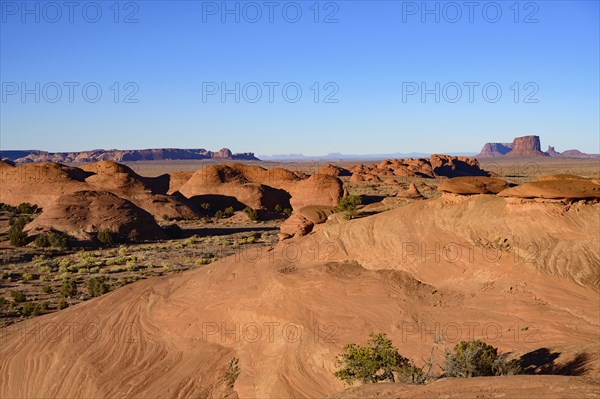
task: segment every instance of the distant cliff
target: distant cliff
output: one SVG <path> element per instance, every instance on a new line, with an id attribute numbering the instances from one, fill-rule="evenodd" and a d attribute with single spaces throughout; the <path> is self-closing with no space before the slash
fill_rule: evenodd
<path id="1" fill-rule="evenodd" d="M 202 149 L 185 149 L 163 148 L 161 149 L 127 150 L 96 150 L 76 152 L 60 152 L 54 153 L 36 150 L 20 151 L 0 151 L 0 158 L 6 158 L 18 163 L 49 162 L 64 163 L 79 162 L 84 163 L 105 160 L 109 160 L 117 162 L 140 161 L 165 160 L 193 160 L 212 159 L 235 160 L 258 160 L 253 153 L 249 152 L 241 153 L 232 153 L 229 149 L 224 148 L 217 152 L 209 151 Z"/>
<path id="2" fill-rule="evenodd" d="M 539 136 L 531 135 L 515 138 L 512 143 L 486 143 L 479 154 L 474 157 L 479 158 L 514 157 L 520 157 L 524 158 L 533 157 L 542 157 L 546 156 L 551 157 L 578 158 L 595 158 L 600 156 L 597 154 L 586 154 L 576 150 L 568 150 L 561 153 L 556 151 L 551 145 L 546 152 L 541 151 L 541 142 Z"/>

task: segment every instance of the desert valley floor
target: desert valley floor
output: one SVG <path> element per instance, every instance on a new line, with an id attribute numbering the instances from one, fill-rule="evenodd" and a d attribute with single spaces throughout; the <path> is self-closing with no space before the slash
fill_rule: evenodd
<path id="1" fill-rule="evenodd" d="M 485 398 L 498 397 L 599 398 L 600 394 L 600 166 L 599 159 L 516 158 L 481 159 L 435 156 L 404 160 L 356 160 L 330 163 L 241 161 L 236 162 L 166 161 L 119 163 L 103 161 L 86 164 L 0 164 L 0 375 L 0 398 Z M 375 332 L 385 332 L 402 354 L 420 367 L 430 364 L 434 377 L 422 384 L 381 383 L 349 386 L 333 376 L 339 365 L 335 360 L 347 343 L 363 343 Z M 482 339 L 519 364 L 522 375 L 469 378 L 443 377 L 444 351 L 461 340 Z M 9 232 L 21 223 L 24 246 L 13 246 Z"/>

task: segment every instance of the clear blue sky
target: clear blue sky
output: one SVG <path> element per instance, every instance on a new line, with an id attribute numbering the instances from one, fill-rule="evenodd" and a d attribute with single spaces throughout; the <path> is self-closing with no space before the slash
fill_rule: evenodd
<path id="1" fill-rule="evenodd" d="M 599 143 L 599 1 L 558 1 L 518 2 L 518 16 L 513 2 L 480 2 L 472 11 L 462 2 L 427 2 L 428 9 L 438 7 L 439 15 L 423 13 L 422 2 L 362 1 L 316 2 L 277 2 L 272 14 L 267 2 L 227 2 L 228 9 L 239 8 L 239 23 L 235 14 L 223 14 L 223 2 L 173 1 L 106 2 L 80 2 L 72 11 L 60 1 L 54 3 L 29 1 L 25 11 L 22 2 L 2 1 L 0 52 L 2 90 L 0 149 L 81 150 L 99 148 L 145 148 L 168 147 L 219 149 L 223 147 L 260 154 L 287 153 L 322 154 L 333 152 L 351 153 L 428 152 L 477 152 L 486 141 L 509 141 L 517 135 L 540 134 L 543 148 L 550 144 L 560 151 L 573 148 L 588 152 L 600 152 Z M 235 103 L 235 93 L 220 98 L 221 82 L 235 91 L 236 82 L 240 82 L 240 103 Z M 421 83 L 434 90 L 439 81 L 440 102 L 430 93 L 421 101 Z M 268 82 L 274 82 L 274 98 L 270 103 Z M 472 103 L 465 82 L 474 82 Z M 282 93 L 283 86 L 292 81 L 298 86 L 288 85 L 287 98 Z M 502 96 L 494 103 L 496 86 L 502 90 Z M 260 98 L 252 81 L 263 87 Z M 296 86 L 303 95 L 294 103 Z M 69 99 L 69 82 L 73 82 L 73 99 Z M 316 103 L 314 83 L 318 81 L 319 91 Z M 96 86 L 103 92 L 95 103 Z M 462 97 L 457 97 L 456 84 L 462 88 Z M 488 96 L 484 98 L 483 86 L 488 84 Z M 89 82 L 86 98 L 81 89 Z M 515 103 L 516 81 L 520 89 Z M 22 88 L 32 92 L 23 97 Z"/>

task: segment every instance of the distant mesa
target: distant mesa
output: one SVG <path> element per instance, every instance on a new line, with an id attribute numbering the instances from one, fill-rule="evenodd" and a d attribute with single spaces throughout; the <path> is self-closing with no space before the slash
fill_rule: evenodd
<path id="1" fill-rule="evenodd" d="M 595 158 L 600 156 L 597 154 L 587 154 L 575 149 L 571 150 L 567 150 L 561 153 L 555 150 L 554 146 L 549 146 L 546 152 L 541 151 L 541 146 L 540 137 L 535 135 L 514 138 L 513 143 L 485 143 L 480 153 L 474 157 L 479 158 L 518 157 L 524 158 L 535 157 L 553 157 L 576 158 Z"/>
<path id="2" fill-rule="evenodd" d="M 37 150 L 15 151 L 10 150 L 4 151 L 0 151 L 0 158 L 6 158 L 16 163 L 34 163 L 44 162 L 67 163 L 84 163 L 102 161 L 127 162 L 138 161 L 171 160 L 199 160 L 208 159 L 231 160 L 258 160 L 252 152 L 236 153 L 232 153 L 229 149 L 224 148 L 216 152 L 210 151 L 203 149 L 188 149 L 162 148 L 160 149 L 128 150 L 97 150 L 74 152 L 59 152 L 55 153 Z"/>
<path id="3" fill-rule="evenodd" d="M 501 157 L 508 153 L 512 150 L 512 143 L 486 143 L 480 153 L 476 157 L 480 158 L 481 157 L 491 158 L 492 157 Z"/>

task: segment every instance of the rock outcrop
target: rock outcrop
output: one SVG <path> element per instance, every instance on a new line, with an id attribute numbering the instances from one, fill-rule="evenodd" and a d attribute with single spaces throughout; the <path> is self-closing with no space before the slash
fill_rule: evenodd
<path id="1" fill-rule="evenodd" d="M 317 173 L 321 174 L 332 175 L 330 176 L 340 177 L 351 176 L 352 174 L 348 169 L 331 164 L 327 164 L 325 165 L 319 169 Z"/>
<path id="2" fill-rule="evenodd" d="M 509 184 L 505 181 L 501 179 L 489 177 L 474 176 L 476 177 L 459 177 L 448 180 L 442 183 L 438 188 L 439 191 L 455 194 L 463 195 L 486 194 L 496 194 L 510 187 Z"/>
<path id="3" fill-rule="evenodd" d="M 481 169 L 476 159 L 463 156 L 453 156 L 434 154 L 427 158 L 416 158 L 386 160 L 381 162 L 377 165 L 373 164 L 369 165 L 359 164 L 348 167 L 353 173 L 349 181 L 354 182 L 366 181 L 371 182 L 381 182 L 382 178 L 386 178 L 395 176 L 406 177 L 415 177 L 432 178 L 447 177 L 470 176 L 488 176 L 489 173 Z"/>
<path id="4" fill-rule="evenodd" d="M 567 200 L 600 199 L 600 184 L 590 180 L 567 178 L 554 177 L 549 179 L 543 179 L 503 190 L 497 195 L 503 197 L 532 198 Z"/>
<path id="5" fill-rule="evenodd" d="M 48 162 L 65 163 L 83 163 L 107 160 L 118 162 L 140 161 L 163 160 L 190 160 L 213 159 L 252 160 L 258 160 L 253 153 L 249 152 L 239 153 L 234 154 L 229 149 L 224 148 L 216 152 L 209 151 L 204 149 L 183 149 L 163 148 L 161 149 L 127 150 L 96 150 L 76 152 L 63 152 L 53 153 L 39 150 L 17 151 L 0 151 L 0 157 L 5 157 L 17 163 Z"/>
<path id="6" fill-rule="evenodd" d="M 335 213 L 335 208 L 328 206 L 320 206 L 310 205 L 301 208 L 294 212 L 281 226 L 279 236 L 281 240 L 290 238 L 303 236 L 311 232 L 315 225 L 326 222 L 329 216 Z"/>
<path id="7" fill-rule="evenodd" d="M 52 230 L 63 232 L 78 240 L 85 241 L 92 241 L 94 236 L 103 229 L 107 229 L 124 239 L 134 241 L 141 241 L 167 238 L 165 234 L 155 221 L 151 214 L 138 207 L 133 203 L 110 192 L 102 191 L 78 191 L 61 196 L 53 203 L 43 209 L 42 214 L 26 226 L 25 230 L 31 233 Z"/>
<path id="8" fill-rule="evenodd" d="M 280 168 L 267 169 L 257 166 L 246 165 L 235 163 L 227 163 L 208 166 L 197 171 L 179 188 L 179 192 L 187 198 L 210 195 L 214 194 L 237 199 L 243 206 L 273 210 L 277 204 L 283 208 L 290 207 L 297 209 L 309 205 L 315 205 L 336 206 L 343 193 L 342 184 L 338 178 L 330 175 L 317 174 L 310 176 Z"/>
<path id="9" fill-rule="evenodd" d="M 88 190 L 109 191 L 120 197 L 127 199 L 149 212 L 159 221 L 165 216 L 174 219 L 184 219 L 195 218 L 199 215 L 183 200 L 174 196 L 166 195 L 169 185 L 168 176 L 152 178 L 146 178 L 138 175 L 128 167 L 111 161 L 102 161 L 88 164 L 81 168 L 71 167 L 54 163 L 43 163 L 25 164 L 14 167 L 6 163 L 0 164 L 0 180 L 2 184 L 0 191 L 0 202 L 15 206 L 23 202 L 29 202 L 43 208 L 53 204 L 60 196 L 78 191 Z"/>
<path id="10" fill-rule="evenodd" d="M 395 197 L 397 198 L 408 199 L 415 199 L 424 198 L 416 186 L 415 183 L 411 183 L 407 189 L 408 190 L 400 191 L 398 192 Z"/>

